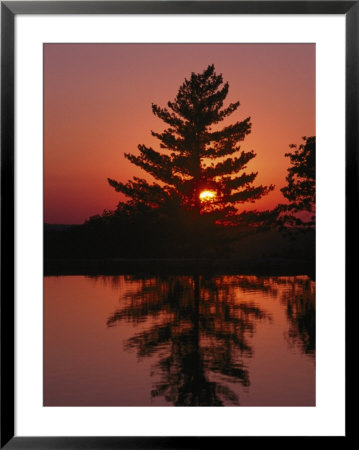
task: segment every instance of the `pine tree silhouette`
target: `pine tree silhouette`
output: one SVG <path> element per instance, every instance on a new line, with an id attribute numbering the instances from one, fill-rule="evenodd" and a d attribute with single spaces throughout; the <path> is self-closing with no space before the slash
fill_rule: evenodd
<path id="1" fill-rule="evenodd" d="M 252 186 L 258 172 L 244 172 L 248 163 L 256 156 L 253 150 L 244 152 L 238 144 L 251 132 L 250 117 L 219 129 L 217 125 L 238 109 L 239 101 L 223 107 L 229 88 L 228 82 L 224 83 L 221 74 L 216 75 L 214 65 L 209 65 L 202 73 L 192 74 L 180 87 L 174 101 L 169 101 L 165 108 L 152 104 L 152 112 L 169 126 L 160 133 L 152 131 L 152 135 L 160 140 L 160 152 L 144 145 L 138 145 L 139 155 L 125 153 L 125 157 L 137 166 L 143 169 L 157 181 L 153 183 L 141 178 L 135 177 L 126 183 L 108 179 L 109 183 L 117 191 L 126 195 L 129 199 L 126 205 L 145 206 L 152 208 L 161 208 L 166 204 L 175 203 L 198 217 L 206 215 L 218 224 L 233 224 L 238 218 L 236 205 L 240 203 L 253 202 L 272 190 L 275 186 Z M 123 201 L 118 207 L 123 208 Z"/>

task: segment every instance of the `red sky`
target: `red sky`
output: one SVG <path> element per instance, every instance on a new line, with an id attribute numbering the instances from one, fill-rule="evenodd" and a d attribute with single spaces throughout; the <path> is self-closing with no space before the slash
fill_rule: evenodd
<path id="1" fill-rule="evenodd" d="M 126 182 L 134 175 L 151 180 L 150 176 L 124 158 L 124 152 L 137 153 L 137 144 L 145 144 L 159 150 L 158 140 L 152 137 L 150 131 L 162 131 L 166 125 L 153 115 L 151 109 L 152 102 L 164 106 L 176 96 L 179 86 L 193 72 L 201 72 L 210 64 L 214 64 L 217 73 L 222 73 L 224 80 L 230 82 L 227 103 L 239 100 L 242 105 L 228 118 L 228 124 L 251 116 L 252 132 L 241 144 L 242 150 L 254 150 L 257 155 L 248 165 L 247 169 L 259 172 L 254 184 L 276 184 L 275 190 L 254 204 L 241 205 L 241 209 L 269 209 L 284 200 L 279 188 L 284 187 L 288 159 L 284 155 L 289 149 L 289 144 L 300 143 L 301 137 L 315 135 L 315 44 L 44 44 L 44 189 L 45 223 L 81 223 L 92 215 L 100 213 L 105 209 L 114 209 L 119 201 L 126 199 L 107 184 L 107 177 Z"/>

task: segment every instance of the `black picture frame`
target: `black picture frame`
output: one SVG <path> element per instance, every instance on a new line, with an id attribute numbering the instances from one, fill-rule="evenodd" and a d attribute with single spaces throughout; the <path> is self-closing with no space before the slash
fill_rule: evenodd
<path id="1" fill-rule="evenodd" d="M 14 67 L 15 50 L 14 46 L 15 18 L 17 14 L 302 14 L 336 14 L 345 15 L 346 21 L 346 288 L 347 296 L 354 284 L 354 266 L 349 264 L 357 240 L 354 220 L 350 219 L 352 210 L 358 207 L 359 104 L 359 1 L 335 1 L 118 1 L 1 1 L 1 52 L 2 56 L 1 71 L 1 227 L 1 439 L 0 446 L 9 449 L 70 449 L 159 448 L 203 448 L 214 445 L 234 446 L 244 442 L 245 437 L 71 437 L 24 437 L 14 436 L 15 411 L 14 406 L 14 226 Z M 349 436 L 349 423 L 347 419 L 345 437 Z M 346 341 L 348 342 L 348 324 L 346 320 Z"/>

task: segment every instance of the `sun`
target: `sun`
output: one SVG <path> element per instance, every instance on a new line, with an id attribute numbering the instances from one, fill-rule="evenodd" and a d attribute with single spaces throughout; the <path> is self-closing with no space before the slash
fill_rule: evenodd
<path id="1" fill-rule="evenodd" d="M 209 201 L 214 199 L 216 195 L 216 192 L 211 190 L 205 190 L 200 193 L 199 197 L 201 201 Z"/>

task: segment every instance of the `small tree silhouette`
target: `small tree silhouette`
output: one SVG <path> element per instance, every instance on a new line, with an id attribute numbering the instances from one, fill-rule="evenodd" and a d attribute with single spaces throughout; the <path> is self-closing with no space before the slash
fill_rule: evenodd
<path id="1" fill-rule="evenodd" d="M 293 150 L 285 154 L 290 160 L 291 165 L 288 169 L 287 182 L 287 186 L 281 189 L 284 196 L 290 203 L 287 205 L 280 205 L 279 210 L 283 213 L 280 220 L 283 225 L 293 229 L 306 231 L 315 227 L 315 177 L 316 139 L 314 135 L 310 137 L 303 137 L 303 143 L 298 146 L 293 144 L 289 147 Z"/>
<path id="2" fill-rule="evenodd" d="M 152 131 L 152 135 L 160 141 L 161 152 L 144 145 L 139 145 L 139 156 L 125 152 L 125 157 L 151 175 L 160 183 L 149 183 L 144 179 L 135 177 L 125 184 L 108 178 L 110 185 L 131 199 L 126 203 L 137 208 L 142 205 L 152 208 L 161 208 L 167 204 L 175 204 L 191 212 L 192 216 L 210 215 L 213 222 L 226 224 L 235 222 L 238 216 L 235 204 L 255 201 L 272 190 L 275 186 L 252 186 L 258 172 L 245 173 L 244 168 L 256 156 L 253 151 L 241 151 L 239 144 L 251 131 L 250 117 L 219 129 L 216 125 L 232 114 L 239 106 L 239 102 L 231 103 L 226 107 L 222 106 L 230 88 L 228 82 L 223 83 L 222 74 L 216 75 L 214 65 L 209 65 L 202 73 L 192 74 L 180 87 L 174 101 L 169 101 L 165 109 L 152 103 L 152 112 L 167 124 L 168 128 L 160 133 Z"/>

